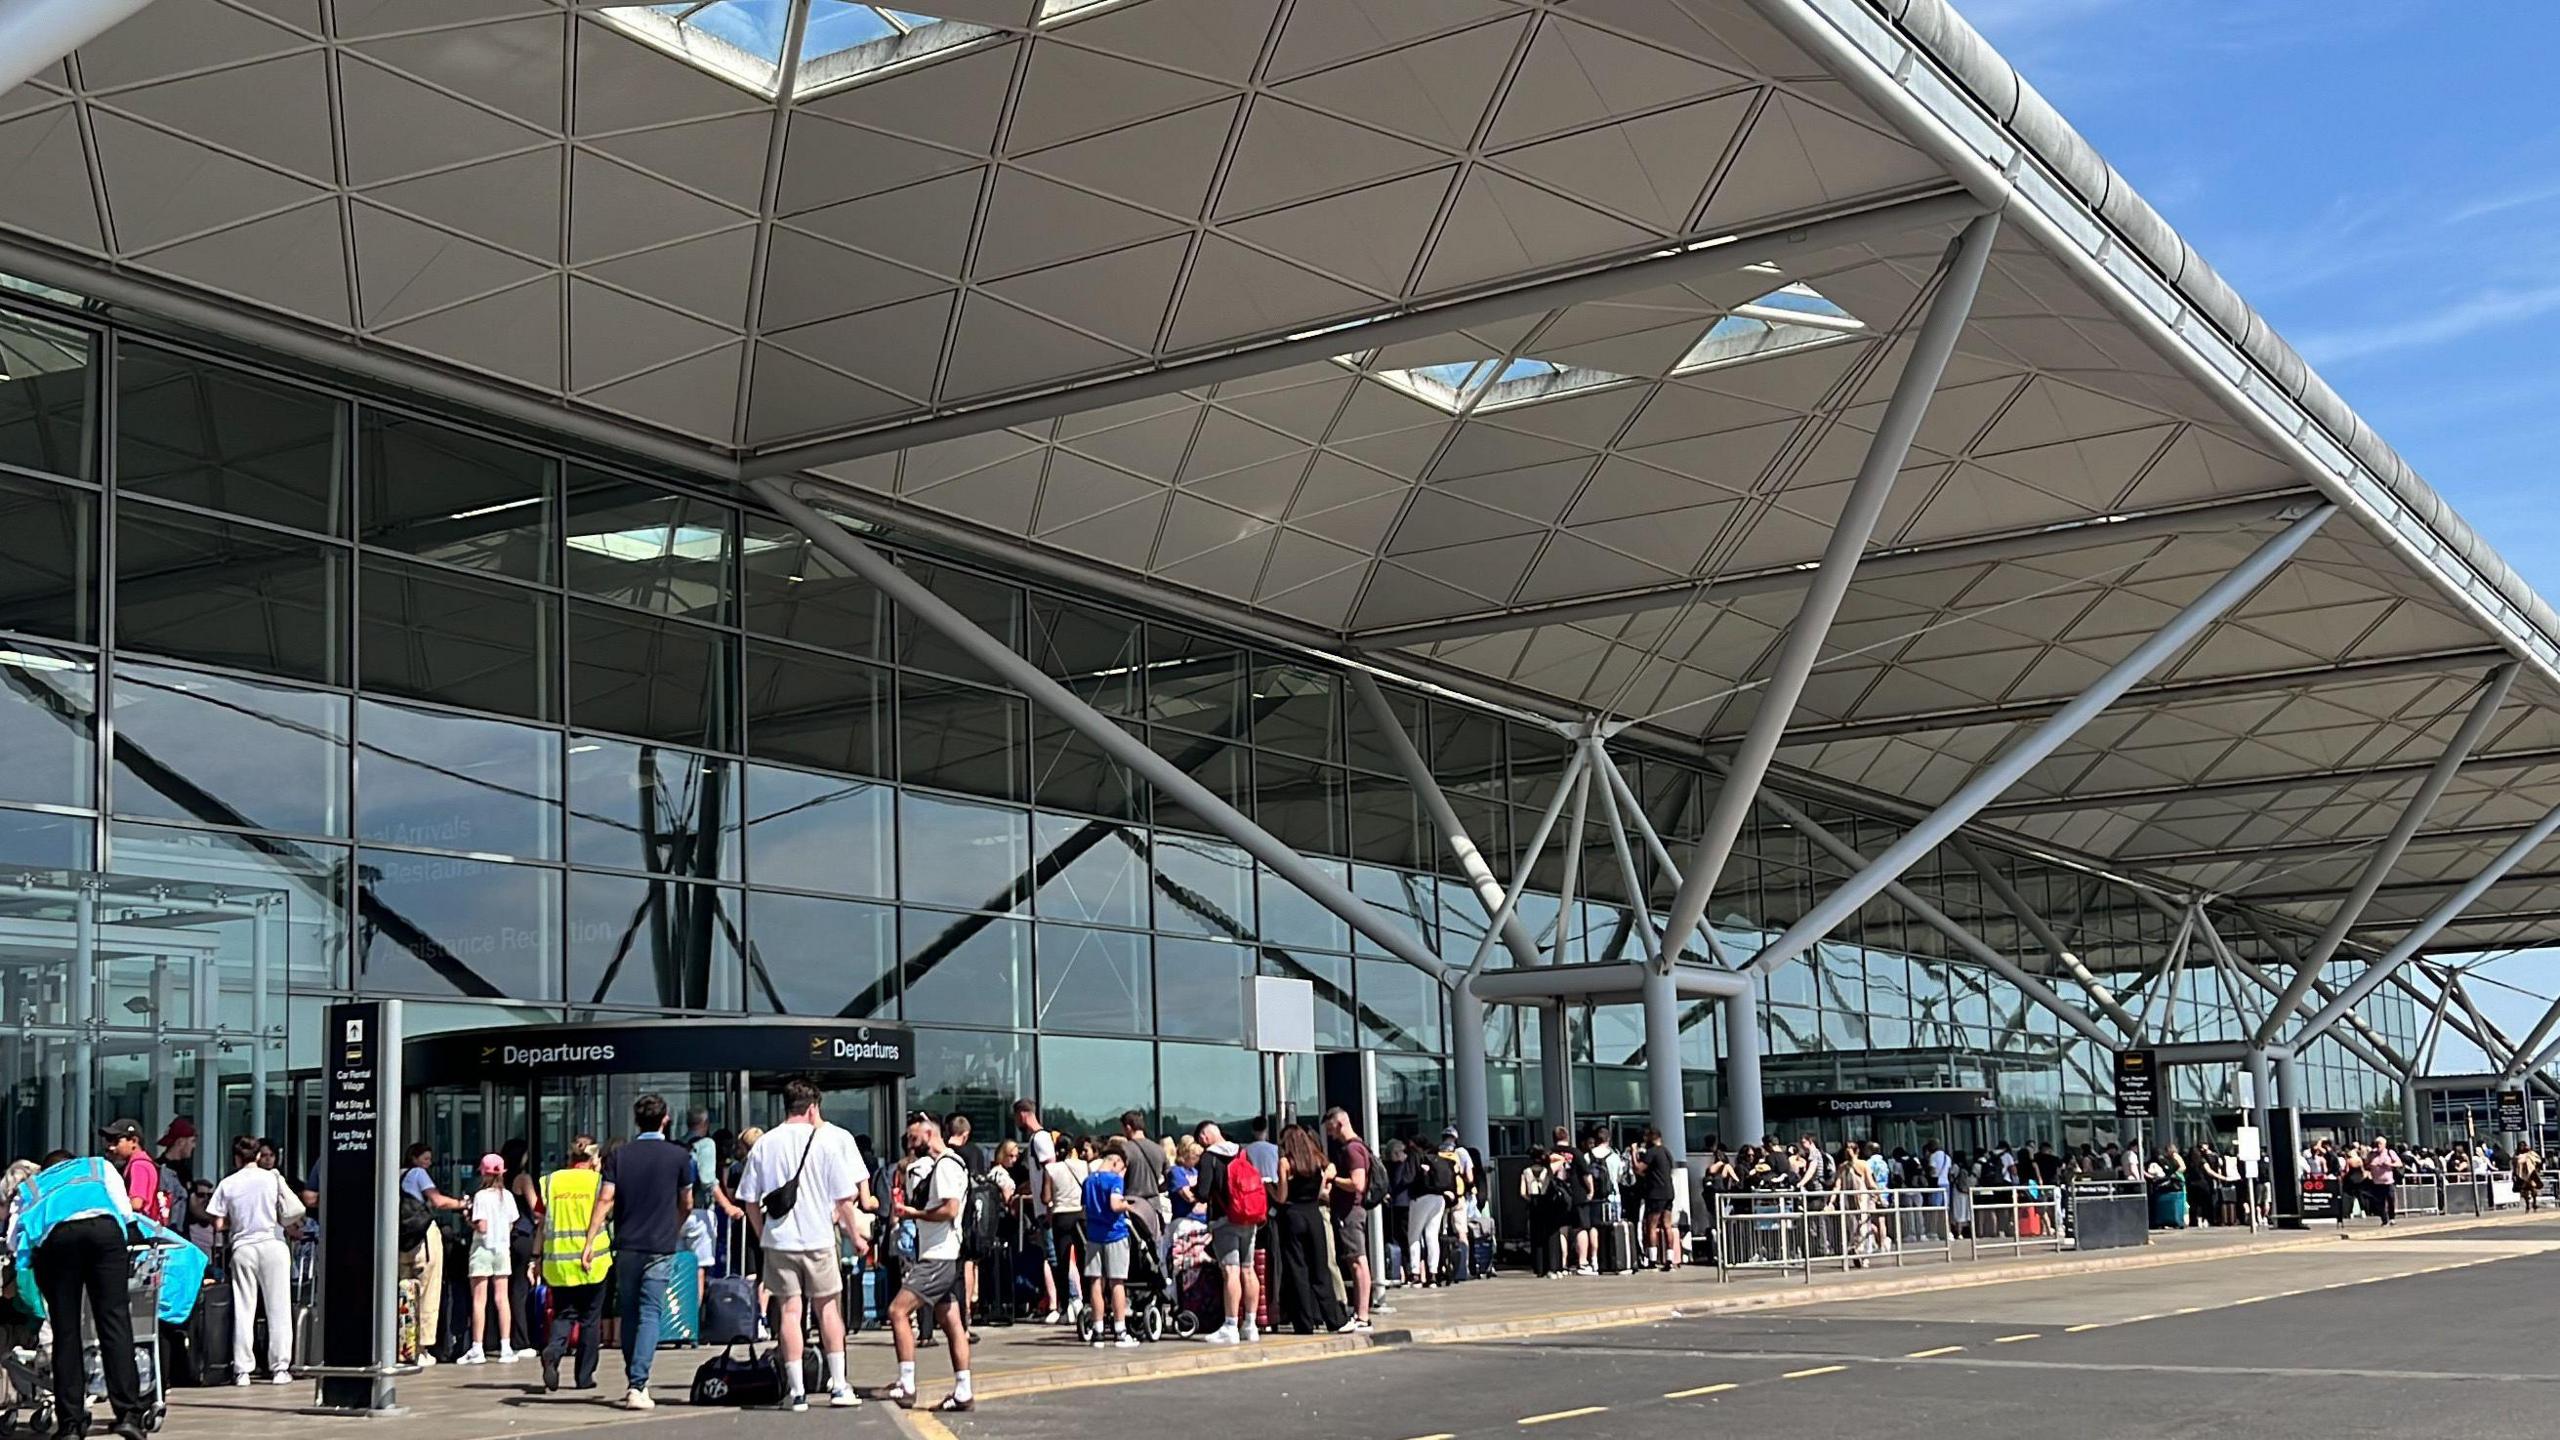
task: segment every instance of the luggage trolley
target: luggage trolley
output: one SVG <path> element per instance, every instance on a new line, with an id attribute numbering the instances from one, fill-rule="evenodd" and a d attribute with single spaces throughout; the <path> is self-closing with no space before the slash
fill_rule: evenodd
<path id="1" fill-rule="evenodd" d="M 160 1342 L 162 1289 L 167 1267 L 165 1253 L 172 1246 L 187 1243 L 173 1238 L 144 1240 L 127 1246 L 133 1272 L 127 1290 L 128 1319 L 134 1336 L 135 1360 L 144 1407 L 140 1427 L 154 1433 L 164 1427 L 167 1411 L 164 1357 Z M 50 1388 L 50 1346 L 36 1343 L 0 1352 L 0 1363 L 12 1392 L 11 1402 L 0 1416 L 0 1433 L 16 1432 L 21 1410 L 27 1411 L 29 1432 L 49 1435 L 59 1427 Z M 104 1373 L 93 1332 L 84 1315 L 79 1343 L 85 1348 L 85 1400 L 104 1396 Z M 54 1330 L 50 1344 L 64 1343 L 61 1334 Z"/>

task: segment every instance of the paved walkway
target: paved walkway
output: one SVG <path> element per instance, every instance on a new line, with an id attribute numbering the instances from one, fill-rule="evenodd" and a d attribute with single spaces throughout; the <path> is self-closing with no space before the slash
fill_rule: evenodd
<path id="1" fill-rule="evenodd" d="M 1255 1347 L 1216 1347 L 1171 1340 L 1134 1351 L 1093 1351 L 1063 1327 L 1024 1326 L 984 1328 L 972 1364 L 979 1394 L 988 1399 L 1145 1378 L 1308 1362 L 1385 1346 L 1481 1341 L 1861 1297 L 1884 1297 L 2034 1278 L 2100 1273 L 2382 1238 L 2377 1230 L 2361 1225 L 2350 1232 L 2159 1231 L 2144 1249 L 1933 1262 L 1849 1272 L 1819 1270 L 1809 1285 L 1800 1275 L 1747 1274 L 1720 1284 L 1711 1268 L 1695 1267 L 1674 1273 L 1539 1280 L 1519 1271 L 1431 1293 L 1396 1290 L 1373 1335 L 1271 1336 Z M 401 1381 L 405 1418 L 354 1420 L 314 1415 L 307 1386 L 181 1391 L 172 1395 L 171 1429 L 193 1440 L 268 1440 L 343 1429 L 386 1440 L 482 1440 L 683 1417 L 695 1425 L 728 1423 L 689 1409 L 677 1397 L 707 1351 L 671 1348 L 658 1357 L 660 1410 L 640 1417 L 606 1402 L 620 1395 L 614 1356 L 606 1356 L 604 1386 L 595 1392 L 542 1394 L 536 1365 L 437 1368 Z M 885 1384 L 891 1362 L 885 1337 L 869 1329 L 855 1342 L 852 1363 L 858 1385 Z M 2388 1233 L 2396 1241 L 2445 1229 L 2523 1221 L 2521 1211 L 2492 1217 L 2403 1222 Z M 920 1371 L 929 1399 L 947 1389 L 947 1365 L 937 1349 L 922 1356 Z M 858 1411 L 868 1432 L 885 1406 Z"/>

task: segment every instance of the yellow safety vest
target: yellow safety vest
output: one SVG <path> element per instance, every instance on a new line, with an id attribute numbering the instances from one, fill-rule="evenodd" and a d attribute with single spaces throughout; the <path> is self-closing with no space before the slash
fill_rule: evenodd
<path id="1" fill-rule="evenodd" d="M 612 1255 L 601 1248 L 592 1262 L 581 1260 L 602 1185 L 599 1172 L 567 1167 L 545 1176 L 542 1187 L 547 1229 L 541 1260 L 542 1279 L 554 1287 L 590 1285 L 604 1281 L 611 1267 Z"/>

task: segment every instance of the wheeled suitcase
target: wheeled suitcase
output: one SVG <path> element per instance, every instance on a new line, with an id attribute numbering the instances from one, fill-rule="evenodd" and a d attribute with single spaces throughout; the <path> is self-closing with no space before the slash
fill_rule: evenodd
<path id="1" fill-rule="evenodd" d="M 233 1293 L 229 1280 L 206 1280 L 200 1290 L 197 1303 L 184 1328 L 186 1361 L 173 1378 L 183 1378 L 185 1383 L 197 1386 L 230 1385 L 234 1380 L 233 1355 L 234 1327 Z"/>
<path id="2" fill-rule="evenodd" d="M 725 1276 L 712 1279 L 702 1287 L 701 1313 L 697 1330 L 701 1344 L 725 1346 L 758 1340 L 758 1307 L 754 1282 L 742 1276 Z"/>
<path id="3" fill-rule="evenodd" d="M 1621 1220 L 1604 1224 L 1599 1231 L 1599 1267 L 1604 1274 L 1631 1274 L 1637 1268 L 1638 1254 L 1632 1224 Z"/>
<path id="4" fill-rule="evenodd" d="M 670 1345 L 692 1345 L 700 1343 L 700 1285 L 697 1259 L 690 1250 L 678 1250 L 669 1257 L 668 1277 L 663 1300 L 664 1318 L 659 1343 Z"/>

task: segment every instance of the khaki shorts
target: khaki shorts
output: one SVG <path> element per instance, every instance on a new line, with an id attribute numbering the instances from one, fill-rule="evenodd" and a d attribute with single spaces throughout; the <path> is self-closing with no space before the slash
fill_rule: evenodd
<path id="1" fill-rule="evenodd" d="M 773 1296 L 779 1299 L 804 1298 L 826 1301 L 842 1292 L 842 1274 L 833 1251 L 801 1251 L 766 1248 L 761 1278 Z"/>

